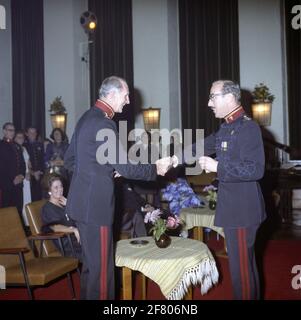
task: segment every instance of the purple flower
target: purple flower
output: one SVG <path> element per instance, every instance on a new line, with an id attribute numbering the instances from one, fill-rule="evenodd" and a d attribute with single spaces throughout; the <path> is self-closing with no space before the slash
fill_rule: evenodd
<path id="1" fill-rule="evenodd" d="M 215 191 L 218 189 L 212 185 L 209 185 L 203 188 L 203 192 L 214 191 Z"/>
<path id="2" fill-rule="evenodd" d="M 144 222 L 146 223 L 150 222 L 153 223 L 159 218 L 162 213 L 160 210 L 161 209 L 157 209 L 147 213 L 144 218 Z"/>

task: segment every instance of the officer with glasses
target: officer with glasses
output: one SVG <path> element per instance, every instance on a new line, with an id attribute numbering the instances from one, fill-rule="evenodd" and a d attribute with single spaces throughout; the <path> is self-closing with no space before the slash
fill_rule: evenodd
<path id="1" fill-rule="evenodd" d="M 263 177 L 265 165 L 264 148 L 260 128 L 254 121 L 247 117 L 243 108 L 240 103 L 241 93 L 239 85 L 229 80 L 220 80 L 213 83 L 210 92 L 208 106 L 214 113 L 216 118 L 225 119 L 218 131 L 204 139 L 204 156 L 199 158 L 200 167 L 207 172 L 216 172 L 219 183 L 218 189 L 217 203 L 214 226 L 223 227 L 225 235 L 234 299 L 247 300 L 260 298 L 260 291 L 258 273 L 255 258 L 254 246 L 257 230 L 266 217 L 264 200 L 258 181 Z M 215 158 L 208 157 L 215 154 Z"/>
<path id="2" fill-rule="evenodd" d="M 15 130 L 15 126 L 11 123 L 7 122 L 2 126 L 3 132 L 3 138 L 0 142 L 0 207 L 7 207 L 12 206 L 17 207 L 20 216 L 22 216 L 23 200 L 23 182 L 25 175 L 26 168 L 23 156 L 23 151 L 21 146 L 14 142 Z"/>
<path id="3" fill-rule="evenodd" d="M 217 206 L 215 220 L 215 225 L 224 228 L 233 291 L 235 299 L 247 300 L 260 298 L 260 292 L 258 274 L 255 258 L 254 248 L 257 230 L 266 217 L 264 202 L 260 186 L 258 181 L 263 177 L 265 164 L 264 150 L 260 127 L 254 121 L 247 117 L 243 108 L 240 103 L 241 94 L 239 85 L 231 81 L 225 80 L 220 80 L 213 83 L 210 92 L 208 105 L 217 118 L 225 120 L 218 131 L 205 139 L 205 155 L 216 154 L 216 159 L 206 156 L 200 157 L 199 164 L 207 172 L 216 172 L 219 181 Z"/>

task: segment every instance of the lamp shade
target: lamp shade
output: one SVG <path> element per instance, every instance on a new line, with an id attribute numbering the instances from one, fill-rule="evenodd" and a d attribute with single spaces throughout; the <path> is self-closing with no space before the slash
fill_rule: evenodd
<path id="1" fill-rule="evenodd" d="M 97 25 L 97 19 L 96 15 L 92 12 L 88 11 L 86 11 L 81 15 L 80 20 L 81 25 L 86 33 L 88 34 L 92 34 L 96 29 Z"/>
<path id="2" fill-rule="evenodd" d="M 144 126 L 146 131 L 150 131 L 152 129 L 159 129 L 160 127 L 160 108 L 155 108 L 149 107 L 151 108 L 145 109 L 143 110 L 143 114 Z"/>
<path id="3" fill-rule="evenodd" d="M 66 131 L 67 113 L 58 113 L 56 114 L 51 114 L 51 121 L 53 129 L 56 128 L 60 128 L 64 132 Z"/>
<path id="4" fill-rule="evenodd" d="M 270 126 L 271 124 L 271 116 L 272 104 L 268 102 L 258 102 L 260 103 L 256 103 L 252 104 L 252 111 L 253 117 L 257 122 L 259 125 L 264 126 Z"/>

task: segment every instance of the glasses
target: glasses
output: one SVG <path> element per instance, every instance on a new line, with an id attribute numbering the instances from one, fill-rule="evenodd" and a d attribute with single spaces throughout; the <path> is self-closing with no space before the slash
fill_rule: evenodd
<path id="1" fill-rule="evenodd" d="M 14 132 L 15 130 L 16 129 L 12 129 L 8 128 L 4 130 Z"/>
<path id="2" fill-rule="evenodd" d="M 211 93 L 209 96 L 209 100 L 213 100 L 215 97 L 224 95 L 224 93 Z"/>

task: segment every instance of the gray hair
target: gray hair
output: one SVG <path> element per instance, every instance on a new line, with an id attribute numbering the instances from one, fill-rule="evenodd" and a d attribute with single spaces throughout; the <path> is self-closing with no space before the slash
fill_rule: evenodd
<path id="1" fill-rule="evenodd" d="M 213 83 L 214 84 L 221 84 L 222 86 L 222 87 L 221 91 L 224 95 L 229 93 L 233 95 L 236 101 L 240 103 L 241 97 L 241 92 L 239 84 L 234 82 L 230 80 L 220 80 Z"/>
<path id="2" fill-rule="evenodd" d="M 109 93 L 113 91 L 118 92 L 122 89 L 125 84 L 126 86 L 126 81 L 122 78 L 115 76 L 111 76 L 105 79 L 104 79 L 99 90 L 99 98 L 106 97 Z"/>

